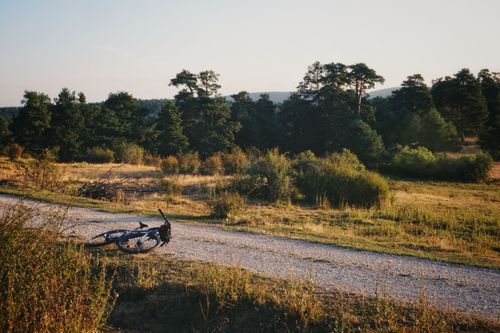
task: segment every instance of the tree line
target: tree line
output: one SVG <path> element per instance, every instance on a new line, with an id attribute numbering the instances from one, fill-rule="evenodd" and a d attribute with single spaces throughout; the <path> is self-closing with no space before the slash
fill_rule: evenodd
<path id="1" fill-rule="evenodd" d="M 220 95 L 219 75 L 213 71 L 191 72 L 183 69 L 169 83 L 179 89 L 173 100 L 158 100 L 149 107 L 126 92 L 111 93 L 103 103 L 87 103 L 85 95 L 65 88 L 52 101 L 45 93 L 26 91 L 19 112 L 11 119 L 0 116 L 0 142 L 4 146 L 14 143 L 21 145 L 28 153 L 36 155 L 48 148 L 55 148 L 60 162 L 84 160 L 87 150 L 97 147 L 110 148 L 126 143 L 138 145 L 151 154 L 166 156 L 189 151 L 196 151 L 203 157 L 238 146 L 245 149 L 252 147 L 262 150 L 278 147 L 280 151 L 294 153 L 310 150 L 317 154 L 340 151 L 344 148 L 351 150 L 366 164 L 375 164 L 392 150 L 405 146 L 423 146 L 434 152 L 455 150 L 467 136 L 479 136 L 481 145 L 497 159 L 500 155 L 500 76 L 484 68 L 476 77 L 466 68 L 453 75 L 435 80 L 430 88 L 420 74 L 410 75 L 390 97 L 369 99 L 366 91 L 385 81 L 374 69 L 362 63 L 351 65 L 336 63 L 323 64 L 316 62 L 308 68 L 296 91 L 281 104 L 275 104 L 265 93 L 255 102 L 245 90 L 233 95 L 229 101 Z"/>

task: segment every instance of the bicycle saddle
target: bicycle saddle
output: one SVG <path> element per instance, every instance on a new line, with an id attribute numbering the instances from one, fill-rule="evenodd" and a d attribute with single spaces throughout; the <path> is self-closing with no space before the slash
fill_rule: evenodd
<path id="1" fill-rule="evenodd" d="M 140 224 L 139 229 L 146 228 L 150 227 L 148 225 L 141 222 L 138 223 Z"/>

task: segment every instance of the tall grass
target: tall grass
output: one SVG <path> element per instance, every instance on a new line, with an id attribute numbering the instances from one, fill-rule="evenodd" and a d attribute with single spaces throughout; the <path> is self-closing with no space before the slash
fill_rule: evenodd
<path id="1" fill-rule="evenodd" d="M 41 221 L 35 220 L 39 213 L 35 210 L 18 204 L 7 209 L 0 219 L 0 279 L 0 331 L 5 332 L 94 332 L 99 330 L 105 322 L 109 309 L 109 303 L 112 298 L 110 286 L 106 279 L 105 270 L 89 258 L 83 250 L 73 244 L 59 242 L 59 234 L 53 231 L 62 219 L 57 213 Z"/>
<path id="2" fill-rule="evenodd" d="M 153 332 L 300 332 L 446 332 L 493 332 L 499 325 L 450 312 L 441 311 L 423 295 L 416 303 L 402 305 L 389 300 L 384 292 L 378 292 L 376 297 L 372 298 L 351 295 L 340 291 L 327 292 L 317 289 L 311 279 L 274 279 L 257 275 L 239 267 L 224 267 L 206 263 L 179 261 L 164 258 L 154 262 L 150 258 L 134 259 L 121 260 L 119 292 L 116 309 L 111 316 L 111 322 L 115 328 Z"/>

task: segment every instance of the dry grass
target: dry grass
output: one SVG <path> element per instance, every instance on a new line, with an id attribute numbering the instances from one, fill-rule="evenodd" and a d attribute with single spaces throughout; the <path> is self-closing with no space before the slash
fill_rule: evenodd
<path id="1" fill-rule="evenodd" d="M 19 204 L 6 209 L 0 219 L 0 291 L 0 331 L 5 332 L 96 332 L 102 327 L 107 318 L 109 307 L 112 303 L 110 284 L 106 278 L 104 267 L 98 261 L 92 261 L 82 249 L 74 244 L 59 242 L 59 234 L 54 232 L 61 223 L 61 215 L 56 212 L 34 229 L 35 222 L 34 217 L 40 215 L 37 211 Z"/>
<path id="2" fill-rule="evenodd" d="M 500 267 L 500 187 L 498 183 L 484 184 L 469 184 L 440 182 L 391 180 L 390 185 L 394 194 L 390 204 L 383 208 L 365 209 L 346 208 L 342 209 L 297 205 L 272 205 L 250 201 L 238 221 L 222 221 L 210 218 L 211 213 L 208 203 L 215 188 L 232 177 L 180 175 L 165 178 L 170 181 L 174 177 L 180 188 L 180 194 L 157 192 L 133 196 L 129 204 L 125 206 L 114 203 L 73 197 L 70 190 L 65 194 L 39 193 L 37 197 L 56 202 L 70 202 L 90 207 L 153 214 L 160 208 L 177 220 L 212 223 L 226 229 L 258 232 L 362 249 L 418 256 L 427 258 L 485 266 Z M 128 186 L 156 185 L 164 177 L 158 169 L 150 166 L 110 165 L 98 165 L 82 163 L 58 164 L 68 189 L 84 181 L 92 180 L 112 167 L 112 177 L 118 181 L 125 177 Z M 10 180 L 15 179 L 13 163 L 0 158 L 0 175 Z M 2 191 L 20 193 L 20 189 L 3 187 Z"/>
<path id="3" fill-rule="evenodd" d="M 203 331 L 214 332 L 395 332 L 495 332 L 499 324 L 448 311 L 439 311 L 423 294 L 418 302 L 411 304 L 398 304 L 386 298 L 382 292 L 375 299 L 356 296 L 339 291 L 327 292 L 317 289 L 312 279 L 295 280 L 291 279 L 274 279 L 255 274 L 237 267 L 223 267 L 211 264 L 148 256 L 132 257 L 109 251 L 108 255 L 116 259 L 118 282 L 115 287 L 120 296 L 111 315 L 110 324 L 114 330 L 160 332 L 170 331 L 181 332 Z"/>

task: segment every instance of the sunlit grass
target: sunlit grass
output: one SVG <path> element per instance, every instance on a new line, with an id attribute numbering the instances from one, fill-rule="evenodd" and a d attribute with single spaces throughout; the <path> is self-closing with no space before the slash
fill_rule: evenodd
<path id="1" fill-rule="evenodd" d="M 83 181 L 95 179 L 100 175 L 96 170 L 108 171 L 108 165 L 97 165 L 74 163 L 58 165 L 64 170 L 65 189 L 62 193 L 29 191 L 26 187 L 18 186 L 14 183 L 0 188 L 3 193 L 28 194 L 34 198 L 52 202 L 60 202 L 110 211 L 131 212 L 148 215 L 156 215 L 157 209 L 162 208 L 170 217 L 182 221 L 211 224 L 225 229 L 255 232 L 288 237 L 367 250 L 409 255 L 453 262 L 495 267 L 500 267 L 500 187 L 498 183 L 478 184 L 394 180 L 390 182 L 393 195 L 391 201 L 383 207 L 368 209 L 349 208 L 335 209 L 294 204 L 286 205 L 271 205 L 260 202 L 250 202 L 236 220 L 219 220 L 210 218 L 211 212 L 207 204 L 214 188 L 231 178 L 216 176 L 169 176 L 180 186 L 180 194 L 152 193 L 145 195 L 132 195 L 128 205 L 73 196 L 72 189 Z M 132 184 L 159 182 L 163 176 L 155 167 L 114 165 L 113 175 L 117 180 L 124 179 Z M 0 161 L 0 171 L 6 174 L 13 169 L 10 162 Z"/>

